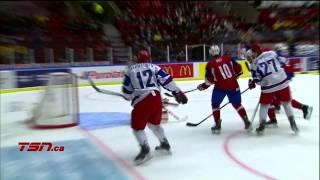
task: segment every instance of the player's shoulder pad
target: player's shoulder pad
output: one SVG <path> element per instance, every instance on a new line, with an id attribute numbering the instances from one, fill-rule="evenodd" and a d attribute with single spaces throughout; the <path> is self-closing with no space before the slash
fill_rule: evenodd
<path id="1" fill-rule="evenodd" d="M 225 55 L 221 57 L 225 63 L 226 62 L 233 61 L 233 58 L 232 57 L 228 55 Z"/>
<path id="2" fill-rule="evenodd" d="M 211 60 L 207 62 L 206 67 L 207 68 L 211 68 L 215 61 L 216 60 L 211 59 Z"/>
<path id="3" fill-rule="evenodd" d="M 265 51 L 264 54 L 267 55 L 278 56 L 276 52 L 272 50 L 268 50 L 270 51 Z"/>

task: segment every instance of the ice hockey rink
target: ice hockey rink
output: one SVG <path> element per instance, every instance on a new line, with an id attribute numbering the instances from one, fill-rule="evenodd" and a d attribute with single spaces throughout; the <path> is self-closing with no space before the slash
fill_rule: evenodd
<path id="1" fill-rule="evenodd" d="M 118 97 L 96 93 L 90 86 L 79 87 L 80 115 L 80 126 L 69 128 L 50 130 L 36 130 L 28 128 L 25 122 L 31 115 L 31 108 L 38 102 L 42 92 L 35 91 L 1 94 L 1 180 L 38 180 L 42 179 L 53 180 L 61 179 L 84 180 L 92 179 L 117 180 L 133 179 L 160 180 L 238 180 L 278 179 L 283 180 L 319 180 L 319 75 L 312 75 L 302 74 L 296 76 L 290 84 L 293 97 L 303 103 L 313 106 L 313 113 L 310 120 L 303 119 L 301 110 L 294 110 L 297 124 L 300 130 L 299 135 L 293 135 L 283 109 L 277 116 L 279 128 L 266 129 L 264 136 L 257 136 L 254 132 L 250 134 L 243 130 L 244 126 L 238 115 L 230 104 L 221 110 L 222 126 L 222 131 L 220 135 L 213 135 L 210 130 L 214 123 L 212 117 L 197 127 L 187 127 L 185 122 L 198 122 L 211 113 L 210 101 L 212 88 L 202 92 L 196 91 L 187 94 L 189 100 L 188 104 L 168 108 L 180 117 L 188 117 L 187 121 L 177 122 L 171 115 L 168 123 L 163 125 L 172 147 L 172 155 L 165 155 L 157 154 L 153 151 L 153 159 L 140 166 L 134 166 L 133 161 L 140 149 L 132 133 L 129 122 L 131 108 L 130 103 Z M 64 146 L 64 152 L 37 152 L 19 151 L 18 142 L 51 142 L 55 145 Z M 257 104 L 260 91 L 259 86 L 255 89 L 245 92 L 242 96 L 242 102 L 247 111 L 249 117 L 251 117 Z M 194 88 L 202 81 L 181 81 L 177 84 L 183 90 L 189 90 Z M 158 143 L 151 132 L 147 129 L 150 146 L 153 150 Z M 121 90 L 119 85 L 100 86 L 98 87 L 116 91 Z M 248 79 L 240 79 L 241 92 L 246 89 Z M 258 112 L 254 121 L 254 127 L 258 126 Z M 228 102 L 226 97 L 223 103 Z M 170 101 L 175 102 L 171 97 Z"/>

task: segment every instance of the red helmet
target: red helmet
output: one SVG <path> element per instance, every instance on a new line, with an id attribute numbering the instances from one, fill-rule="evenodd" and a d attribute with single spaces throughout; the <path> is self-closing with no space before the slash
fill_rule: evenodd
<path id="1" fill-rule="evenodd" d="M 138 62 L 141 63 L 149 62 L 150 60 L 150 53 L 149 55 L 148 51 L 144 50 L 142 50 L 138 52 L 137 57 Z"/>
<path id="2" fill-rule="evenodd" d="M 260 44 L 256 43 L 254 43 L 251 47 L 252 51 L 256 53 L 261 53 L 262 52 L 262 48 Z"/>

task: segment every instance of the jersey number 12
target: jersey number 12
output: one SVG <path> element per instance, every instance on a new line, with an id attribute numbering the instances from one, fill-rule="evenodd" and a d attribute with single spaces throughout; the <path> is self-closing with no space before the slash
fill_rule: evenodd
<path id="1" fill-rule="evenodd" d="M 152 71 L 150 70 L 145 70 L 144 72 L 143 70 L 141 74 L 141 72 L 137 72 L 137 77 L 139 81 L 140 87 L 143 89 L 147 87 L 155 87 L 155 84 L 151 82 L 152 78 Z M 144 86 L 144 82 L 142 78 L 143 77 L 146 77 L 147 79 L 147 81 L 145 85 Z M 141 75 L 142 73 L 142 76 Z"/>

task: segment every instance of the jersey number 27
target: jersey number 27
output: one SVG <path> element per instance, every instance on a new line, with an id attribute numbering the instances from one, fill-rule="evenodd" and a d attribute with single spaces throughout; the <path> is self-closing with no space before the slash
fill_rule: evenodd
<path id="1" fill-rule="evenodd" d="M 271 74 L 273 73 L 271 72 L 278 72 L 278 69 L 274 60 L 275 59 L 271 59 L 264 62 L 258 64 L 257 72 L 259 72 L 259 74 L 263 77 L 265 77 Z"/>

